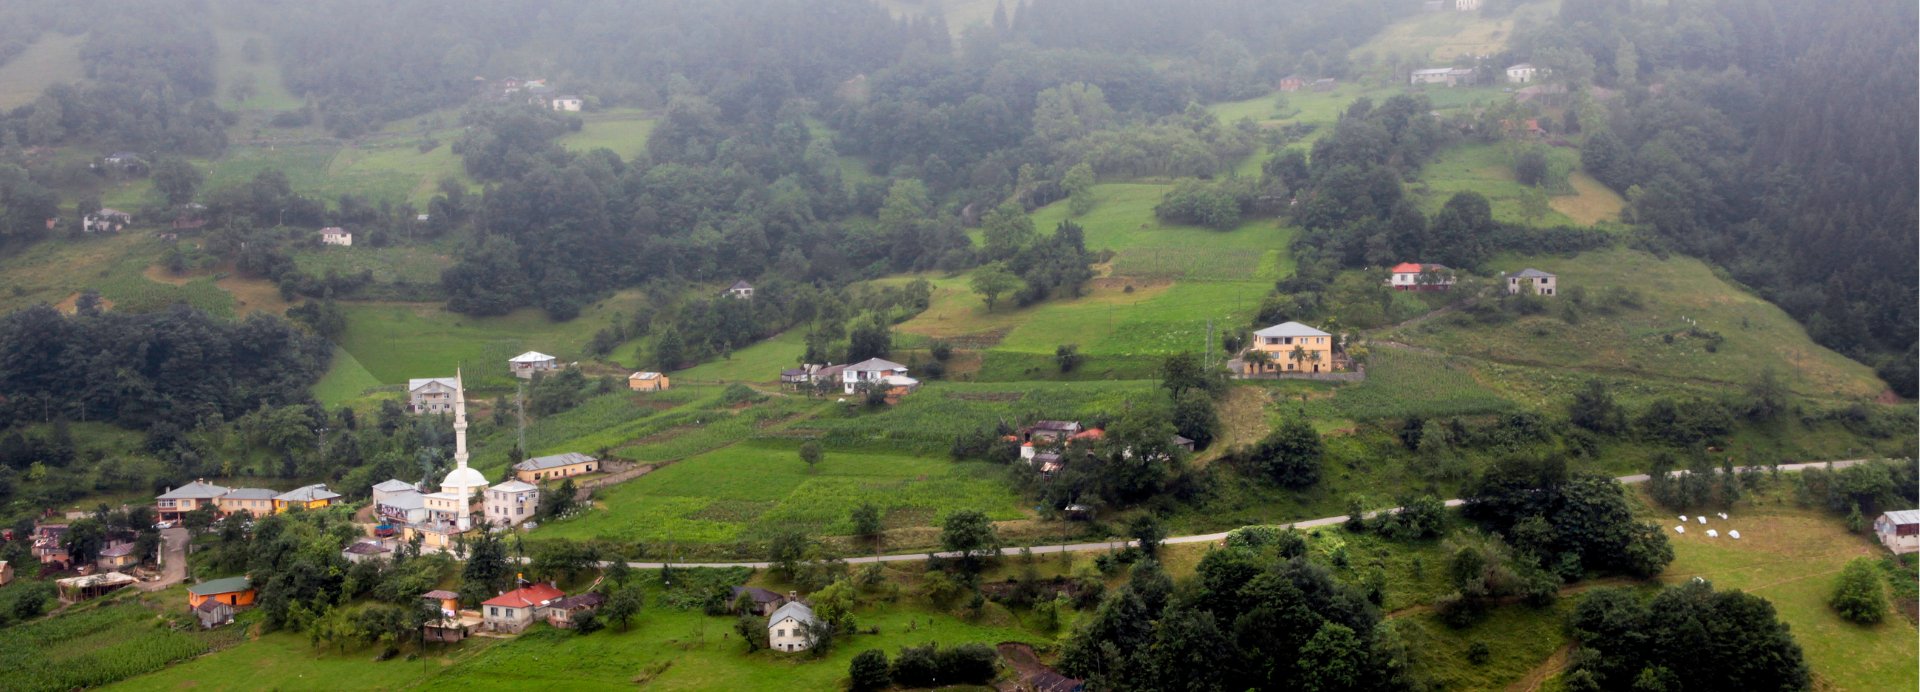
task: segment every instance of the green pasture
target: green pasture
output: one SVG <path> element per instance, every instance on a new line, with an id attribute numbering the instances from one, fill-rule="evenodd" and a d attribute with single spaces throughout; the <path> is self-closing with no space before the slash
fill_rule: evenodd
<path id="1" fill-rule="evenodd" d="M 870 412 L 851 410 L 839 414 L 825 413 L 792 426 L 794 434 L 815 433 L 832 447 L 886 450 L 925 455 L 946 455 L 957 435 L 995 428 L 1000 422 L 1015 425 L 1038 419 L 1109 419 L 1123 413 L 1132 401 L 1158 395 L 1157 382 L 1144 380 L 1124 381 L 1104 380 L 1079 382 L 928 382 L 917 392 L 902 399 L 899 404 Z"/>
<path id="2" fill-rule="evenodd" d="M 1161 223 L 1152 212 L 1171 185 L 1129 183 L 1109 183 L 1095 186 L 1096 207 L 1086 215 L 1072 219 L 1084 229 L 1088 250 L 1113 250 L 1112 276 L 1139 279 L 1173 279 L 1233 281 L 1272 281 L 1291 273 L 1294 267 L 1287 249 L 1295 231 L 1268 219 L 1251 219 L 1230 232 Z M 1068 214 L 1067 202 L 1061 201 L 1035 211 L 1032 216 L 1036 229 L 1049 234 Z"/>
<path id="3" fill-rule="evenodd" d="M 1512 163 L 1514 156 L 1526 149 L 1519 143 L 1485 144 L 1476 143 L 1451 146 L 1445 149 L 1421 170 L 1421 183 L 1415 186 L 1423 211 L 1430 216 L 1438 212 L 1453 195 L 1471 190 L 1488 198 L 1495 220 L 1519 224 L 1528 221 L 1524 216 L 1522 198 L 1528 188 L 1514 178 Z M 1553 168 L 1564 172 L 1577 168 L 1579 156 L 1577 150 L 1555 147 L 1541 147 Z M 1549 197 L 1549 211 L 1530 223 L 1545 226 L 1576 224 L 1573 219 L 1551 207 L 1554 197 Z M 1601 192 L 1588 188 L 1582 193 L 1605 197 Z"/>
<path id="4" fill-rule="evenodd" d="M 65 35 L 50 31 L 45 33 L 22 53 L 0 65 L 0 109 L 10 110 L 30 103 L 42 95 L 47 87 L 60 83 L 77 84 L 86 80 L 85 68 L 80 58 L 80 50 L 85 34 Z"/>
<path id="5" fill-rule="evenodd" d="M 1550 608 L 1538 608 L 1516 605 L 1498 607 L 1470 626 L 1459 629 L 1450 628 L 1434 614 L 1424 613 L 1395 619 L 1391 623 L 1406 645 L 1415 671 L 1439 689 L 1480 690 L 1511 688 L 1568 642 L 1563 623 L 1572 607 L 1565 598 Z M 1486 643 L 1491 655 L 1484 664 L 1473 664 L 1466 656 L 1473 643 Z"/>
<path id="6" fill-rule="evenodd" d="M 1515 271 L 1529 266 L 1559 275 L 1559 296 L 1546 299 L 1547 313 L 1486 326 L 1460 315 L 1434 319 L 1414 327 L 1394 330 L 1380 336 L 1448 352 L 1516 364 L 1678 380 L 1707 385 L 1744 385 L 1771 368 L 1799 394 L 1821 398 L 1870 398 L 1885 388 L 1868 367 L 1812 342 L 1802 327 L 1778 307 L 1734 285 L 1699 260 L 1677 256 L 1662 260 L 1643 252 L 1618 248 L 1589 252 L 1573 257 L 1504 257 L 1492 263 L 1489 269 Z M 1584 290 L 1590 302 L 1610 288 L 1637 290 L 1644 307 L 1624 308 L 1610 315 L 1587 309 L 1573 325 L 1560 317 L 1571 292 Z M 1725 337 L 1715 353 L 1706 350 L 1709 340 L 1689 334 L 1694 325 Z"/>
<path id="7" fill-rule="evenodd" d="M 449 242 L 428 245 L 388 246 L 384 247 L 358 246 L 349 247 L 304 245 L 294 248 L 291 256 L 299 270 L 318 276 L 331 272 L 343 275 L 354 275 L 366 271 L 372 274 L 373 282 L 385 284 L 404 282 L 438 284 L 442 272 L 455 264 Z"/>
<path id="8" fill-rule="evenodd" d="M 537 538 L 600 538 L 626 542 L 718 544 L 767 538 L 780 528 L 798 528 L 812 536 L 851 534 L 850 512 L 867 502 L 881 508 L 890 525 L 931 526 L 950 510 L 978 509 L 997 519 L 1021 519 L 1020 502 L 1003 480 L 1000 467 L 977 462 L 955 463 L 942 458 L 910 456 L 894 452 L 858 451 L 829 447 L 824 460 L 811 473 L 797 455 L 797 445 L 770 441 L 743 443 L 685 459 L 634 480 L 602 490 L 596 498 L 601 507 L 578 518 L 547 524 L 533 534 Z"/>
<path id="9" fill-rule="evenodd" d="M 647 139 L 656 123 L 644 110 L 630 108 L 618 108 L 600 112 L 587 113 L 582 116 L 584 122 L 581 131 L 566 134 L 559 138 L 559 144 L 571 150 L 583 152 L 604 147 L 618 154 L 624 159 L 631 159 L 645 152 Z"/>
<path id="10" fill-rule="evenodd" d="M 448 312 L 438 303 L 343 303 L 349 326 L 339 342 L 382 384 L 403 384 L 410 378 L 448 375 L 456 365 L 465 368 L 468 385 L 493 388 L 512 387 L 514 378 L 507 371 L 506 359 L 533 349 L 568 361 L 580 358 L 585 345 L 596 331 L 620 319 L 642 299 L 638 291 L 624 291 L 583 309 L 581 316 L 565 322 L 554 322 L 538 309 L 523 308 L 502 316 L 477 317 Z"/>
<path id="11" fill-rule="evenodd" d="M 502 641 L 478 636 L 456 645 L 429 645 L 425 656 L 375 662 L 371 651 L 341 652 L 315 646 L 301 634 L 280 630 L 111 687 L 117 690 L 173 690 L 344 689 L 397 689 L 411 687 L 445 670 L 448 666 L 482 654 Z"/>
<path id="12" fill-rule="evenodd" d="M 328 370 L 311 388 L 313 394 L 322 404 L 331 407 L 359 398 L 382 385 L 351 353 L 335 345 Z"/>
<path id="13" fill-rule="evenodd" d="M 675 381 L 723 381 L 775 383 L 781 371 L 797 366 L 805 351 L 805 330 L 796 328 L 759 342 L 723 357 L 685 370 L 671 373 Z"/>
<path id="14" fill-rule="evenodd" d="M 1727 522 L 1713 518 L 1707 527 L 1720 529 L 1722 536 L 1712 539 L 1696 528 L 1683 535 L 1670 532 L 1674 518 L 1663 513 L 1653 518 L 1668 527 L 1676 558 L 1660 579 L 1674 585 L 1697 576 L 1711 581 L 1717 590 L 1738 589 L 1766 598 L 1790 627 L 1816 677 L 1816 689 L 1869 691 L 1920 688 L 1916 654 L 1920 647 L 1914 624 L 1894 612 L 1878 625 L 1864 627 L 1841 620 L 1826 603 L 1838 574 L 1847 561 L 1862 556 L 1878 558 L 1885 551 L 1868 536 L 1847 533 L 1839 518 L 1789 504 L 1786 491 L 1758 495 L 1750 505 L 1736 506 Z M 1724 533 L 1730 528 L 1742 532 L 1737 542 Z"/>
<path id="15" fill-rule="evenodd" d="M 1493 19 L 1482 12 L 1445 11 L 1428 13 L 1410 7 L 1407 17 L 1391 25 L 1354 50 L 1355 54 L 1398 57 L 1443 66 L 1460 57 L 1497 54 L 1504 51 L 1516 27 L 1524 23 L 1539 23 L 1557 13 L 1558 1 L 1523 3 L 1504 16 Z"/>
<path id="16" fill-rule="evenodd" d="M 1443 417 L 1495 413 L 1513 409 L 1514 404 L 1478 381 L 1471 362 L 1466 359 L 1402 349 L 1376 347 L 1372 350 L 1364 382 L 1340 385 L 1330 390 L 1330 396 L 1306 393 L 1299 407 L 1315 419 L 1366 421 L 1406 418 L 1410 416 Z M 1296 392 L 1311 392 L 1297 384 L 1289 383 Z"/>

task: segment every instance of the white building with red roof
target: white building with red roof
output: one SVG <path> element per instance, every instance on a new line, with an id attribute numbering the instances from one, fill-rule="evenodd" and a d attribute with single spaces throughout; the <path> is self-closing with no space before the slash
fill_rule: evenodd
<path id="1" fill-rule="evenodd" d="M 491 631 L 517 633 L 523 630 L 535 620 L 539 610 L 564 597 L 564 593 L 552 584 L 536 583 L 500 595 L 481 603 L 484 626 Z"/>
<path id="2" fill-rule="evenodd" d="M 1448 290 L 1455 284 L 1455 275 L 1453 270 L 1443 265 L 1435 263 L 1418 263 L 1406 262 L 1391 267 L 1388 285 L 1395 290 L 1404 291 L 1441 291 Z"/>

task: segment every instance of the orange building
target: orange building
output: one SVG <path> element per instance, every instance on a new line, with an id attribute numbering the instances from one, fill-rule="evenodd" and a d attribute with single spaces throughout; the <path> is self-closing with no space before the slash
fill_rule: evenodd
<path id="1" fill-rule="evenodd" d="M 256 593 L 251 584 L 249 576 L 223 578 L 189 586 L 189 607 L 196 607 L 207 600 L 213 600 L 238 607 L 251 605 L 255 602 Z"/>

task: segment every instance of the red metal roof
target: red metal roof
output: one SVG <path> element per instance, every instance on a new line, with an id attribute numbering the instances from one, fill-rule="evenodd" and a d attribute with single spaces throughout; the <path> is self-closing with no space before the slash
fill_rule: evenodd
<path id="1" fill-rule="evenodd" d="M 1405 273 L 1420 273 L 1422 269 L 1422 265 L 1418 263 L 1405 262 L 1397 265 L 1392 268 L 1390 272 L 1396 274 Z"/>
<path id="2" fill-rule="evenodd" d="M 530 586 L 514 590 L 483 602 L 484 606 L 519 607 L 536 607 L 545 602 L 556 600 L 565 596 L 564 592 L 549 584 L 536 583 Z"/>

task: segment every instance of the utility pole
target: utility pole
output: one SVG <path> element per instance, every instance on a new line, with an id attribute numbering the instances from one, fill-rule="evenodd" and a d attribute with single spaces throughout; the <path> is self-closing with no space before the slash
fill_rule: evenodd
<path id="1" fill-rule="evenodd" d="M 524 382 L 516 382 L 517 435 L 517 441 L 521 455 L 527 455 L 527 450 L 525 440 L 526 425 L 525 410 L 525 393 Z"/>
<path id="2" fill-rule="evenodd" d="M 1210 368 L 1211 364 L 1212 354 L 1211 347 L 1213 335 L 1213 322 L 1210 317 L 1207 322 L 1207 328 L 1205 348 L 1205 355 L 1203 359 L 1203 363 Z"/>

